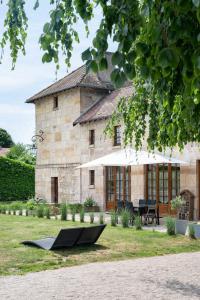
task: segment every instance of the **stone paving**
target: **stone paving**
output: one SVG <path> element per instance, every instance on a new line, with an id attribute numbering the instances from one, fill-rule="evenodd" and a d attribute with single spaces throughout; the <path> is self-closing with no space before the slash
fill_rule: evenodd
<path id="1" fill-rule="evenodd" d="M 199 278 L 200 270 L 200 252 L 196 253 L 192 253 L 162 256 L 162 257 L 143 258 L 132 260 L 114 262 L 98 263 L 46 271 L 19 276 L 0 277 L 0 299 L 3 300 L 63 300 L 74 300 L 78 299 L 83 300 L 127 300 L 132 299 L 137 300 L 149 300 L 153 299 L 172 300 L 200 300 L 200 282 Z"/>

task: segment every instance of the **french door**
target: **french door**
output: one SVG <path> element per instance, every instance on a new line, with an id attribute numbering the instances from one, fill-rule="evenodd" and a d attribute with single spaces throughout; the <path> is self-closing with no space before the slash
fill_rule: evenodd
<path id="1" fill-rule="evenodd" d="M 180 191 L 180 166 L 177 164 L 157 164 L 155 165 L 148 165 L 144 168 L 146 168 L 146 181 L 145 198 L 151 200 L 156 200 L 159 206 L 160 214 L 163 215 L 171 213 L 171 208 L 170 203 L 172 199 L 179 195 Z"/>
<path id="2" fill-rule="evenodd" d="M 131 201 L 131 172 L 130 174 L 131 168 L 129 167 L 119 167 L 115 166 L 117 167 L 106 167 L 106 209 L 108 210 L 115 209 L 117 206 L 117 202 L 119 201 L 123 201 L 123 202 L 127 201 Z"/>

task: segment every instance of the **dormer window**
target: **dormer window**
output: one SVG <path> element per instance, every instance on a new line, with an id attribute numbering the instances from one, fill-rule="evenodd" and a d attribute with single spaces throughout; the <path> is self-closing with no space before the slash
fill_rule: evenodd
<path id="1" fill-rule="evenodd" d="M 55 96 L 53 102 L 53 108 L 54 110 L 58 109 L 58 98 L 59 97 Z"/>
<path id="2" fill-rule="evenodd" d="M 115 126 L 114 129 L 114 144 L 113 142 L 114 146 L 120 146 L 121 144 L 121 126 Z"/>
<path id="3" fill-rule="evenodd" d="M 89 144 L 90 146 L 94 146 L 95 142 L 95 130 L 89 130 Z"/>

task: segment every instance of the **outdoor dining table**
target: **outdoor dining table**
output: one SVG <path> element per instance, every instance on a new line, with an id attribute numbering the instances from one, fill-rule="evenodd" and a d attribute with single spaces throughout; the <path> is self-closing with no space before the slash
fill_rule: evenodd
<path id="1" fill-rule="evenodd" d="M 140 199 L 138 203 L 139 204 L 134 204 L 134 213 L 138 213 L 141 217 L 141 220 L 143 216 L 147 213 L 148 209 L 148 207 L 152 206 L 152 204 L 147 204 L 149 203 L 153 200 L 150 200 Z M 159 225 L 160 225 L 160 221 L 159 218 L 160 220 L 159 211 L 159 206 L 156 206 L 156 224 Z"/>

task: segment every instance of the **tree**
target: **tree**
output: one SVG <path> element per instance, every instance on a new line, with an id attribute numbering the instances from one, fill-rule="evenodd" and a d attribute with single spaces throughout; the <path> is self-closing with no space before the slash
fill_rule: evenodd
<path id="1" fill-rule="evenodd" d="M 26 164 L 35 165 L 36 159 L 35 155 L 32 154 L 28 146 L 21 143 L 18 143 L 11 147 L 11 148 L 8 154 L 6 155 L 7 157 L 8 158 L 19 161 L 26 163 Z"/>
<path id="2" fill-rule="evenodd" d="M 99 0 L 50 0 L 50 3 L 54 6 L 50 13 L 50 20 L 44 26 L 43 33 L 40 38 L 40 45 L 44 52 L 42 62 L 54 61 L 59 67 L 59 53 L 61 49 L 66 58 L 66 63 L 69 67 L 74 42 L 79 40 L 79 36 L 74 27 L 79 17 L 85 22 L 86 33 L 90 32 L 88 23 L 93 17 L 94 6 L 99 6 L 102 10 L 102 19 L 93 42 L 93 46 L 83 51 L 82 58 L 86 61 L 87 67 L 95 71 L 107 69 L 107 63 L 105 54 L 108 48 L 108 39 L 110 38 L 116 43 L 118 47 L 112 58 L 112 63 L 115 68 L 110 77 L 117 87 L 121 87 L 127 78 L 133 80 L 135 93 L 129 100 L 123 99 L 119 102 L 118 109 L 109 124 L 107 131 L 111 131 L 114 123 L 122 119 L 125 125 L 125 143 L 134 142 L 136 149 L 141 147 L 144 137 L 147 137 L 148 147 L 152 150 L 156 148 L 160 150 L 167 147 L 173 147 L 177 145 L 182 149 L 187 142 L 200 142 L 200 0 Z M 2 49 L 9 42 L 14 66 L 20 49 L 25 55 L 25 45 L 27 26 L 27 19 L 25 9 L 25 0 L 9 0 L 8 12 L 5 18 L 5 30 L 1 43 Z M 39 5 L 39 0 L 35 4 L 35 10 Z"/>
<path id="3" fill-rule="evenodd" d="M 0 147 L 5 148 L 10 148 L 13 144 L 14 146 L 14 144 L 10 135 L 5 129 L 0 128 Z"/>

